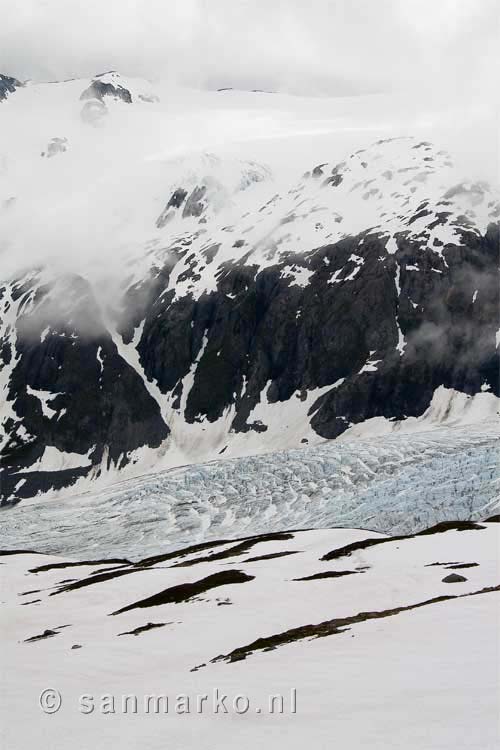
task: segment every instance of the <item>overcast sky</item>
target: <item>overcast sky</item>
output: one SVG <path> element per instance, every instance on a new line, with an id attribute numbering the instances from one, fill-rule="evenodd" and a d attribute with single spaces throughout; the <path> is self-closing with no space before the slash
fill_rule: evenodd
<path id="1" fill-rule="evenodd" d="M 115 68 L 124 74 L 161 79 L 170 78 L 180 83 L 211 88 L 230 86 L 242 88 L 265 88 L 298 93 L 345 94 L 386 90 L 396 87 L 456 86 L 461 91 L 495 82 L 500 11 L 497 0 L 18 0 L 0 0 L 0 71 L 24 79 L 48 80 L 90 75 Z"/>

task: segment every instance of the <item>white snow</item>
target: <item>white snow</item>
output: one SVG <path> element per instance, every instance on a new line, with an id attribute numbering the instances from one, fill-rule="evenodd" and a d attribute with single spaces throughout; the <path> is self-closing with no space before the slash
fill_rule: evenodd
<path id="1" fill-rule="evenodd" d="M 62 394 L 43 390 L 39 389 L 34 389 L 29 386 L 27 388 L 27 393 L 34 396 L 39 399 L 42 408 L 42 412 L 48 419 L 52 419 L 57 413 L 58 415 L 58 410 L 54 409 L 49 405 L 52 400 Z"/>
<path id="2" fill-rule="evenodd" d="M 475 592 L 498 586 L 498 524 L 491 523 L 481 529 L 443 532 L 380 544 L 328 562 L 321 559 L 325 553 L 356 541 L 381 538 L 373 532 L 345 529 L 294 532 L 291 539 L 256 542 L 249 550 L 228 552 L 235 542 L 159 563 L 94 585 L 59 593 L 63 579 L 89 580 L 104 569 L 135 570 L 129 566 L 95 564 L 30 573 L 37 566 L 62 562 L 64 558 L 30 554 L 13 555 L 2 558 L 2 676 L 8 686 L 0 705 L 3 742 L 11 750 L 23 750 L 37 744 L 56 749 L 120 746 L 124 750 L 165 748 L 165 743 L 188 750 L 201 747 L 277 748 L 330 747 L 419 750 L 430 747 L 451 750 L 493 749 L 498 743 L 498 666 L 495 658 L 498 636 L 498 591 Z M 228 663 L 214 658 L 264 638 L 296 628 L 377 611 L 387 616 L 350 623 L 323 638 L 308 637 L 249 654 L 244 660 Z M 119 609 L 168 588 L 239 569 L 254 580 L 220 586 L 184 602 L 163 604 L 110 616 Z M 39 694 L 48 687 L 60 691 L 61 709 L 48 717 L 39 707 Z M 146 695 L 169 696 L 169 715 L 144 711 Z M 306 581 L 294 579 L 326 571 L 354 571 L 343 577 Z M 239 716 L 231 707 L 234 695 L 247 695 L 251 710 Z M 192 702 L 190 714 L 175 713 L 176 695 L 187 694 Z M 214 689 L 225 695 L 228 714 L 214 712 L 212 697 Z M 269 694 L 284 696 L 284 713 L 269 714 Z M 123 713 L 122 696 L 137 696 L 137 713 Z M 467 581 L 448 585 L 441 580 L 452 572 L 463 574 Z M 94 711 L 84 715 L 80 696 L 93 696 Z M 115 712 L 103 712 L 102 696 L 115 696 Z M 135 636 L 124 634 L 149 623 L 164 625 Z M 209 695 L 204 712 L 196 713 L 196 695 Z M 287 556 L 252 562 L 248 558 L 293 551 Z M 57 634 L 37 642 L 25 642 L 48 629 Z M 223 551 L 229 555 L 223 559 L 203 562 L 205 556 Z M 445 565 L 454 562 L 476 565 L 455 571 Z M 392 609 L 426 603 L 398 614 Z M 296 691 L 295 713 L 291 711 L 291 691 Z M 178 561 L 195 563 L 185 567 L 172 567 Z M 441 596 L 454 598 L 439 602 L 432 601 Z"/>
<path id="3" fill-rule="evenodd" d="M 285 268 L 281 275 L 284 279 L 285 278 L 291 279 L 290 284 L 295 285 L 302 287 L 306 287 L 308 285 L 310 278 L 313 274 L 312 271 L 304 267 L 290 266 L 292 267 L 285 267 Z"/>
<path id="4" fill-rule="evenodd" d="M 357 438 L 369 439 L 393 433 L 406 433 L 411 434 L 427 430 L 444 425 L 455 427 L 470 425 L 476 425 L 478 429 L 482 422 L 498 432 L 500 428 L 500 399 L 492 393 L 482 392 L 472 396 L 440 386 L 435 392 L 429 408 L 419 418 L 409 417 L 401 421 L 390 421 L 382 417 L 372 418 L 351 426 L 336 440 L 341 441 Z"/>
<path id="5" fill-rule="evenodd" d="M 374 352 L 371 352 L 370 356 L 366 362 L 360 370 L 358 374 L 361 374 L 365 372 L 374 372 L 378 370 L 377 365 L 383 360 L 379 359 L 372 359 L 371 357 Z"/>
<path id="6" fill-rule="evenodd" d="M 403 355 L 406 344 L 405 338 L 401 330 L 398 319 L 396 317 L 396 321 L 398 330 L 398 342 L 396 346 L 396 349 L 401 353 L 399 354 Z"/>
<path id="7" fill-rule="evenodd" d="M 99 346 L 97 350 L 97 354 L 96 354 L 98 362 L 99 362 L 100 370 L 101 374 L 102 374 L 104 367 L 104 362 L 102 358 L 102 347 Z"/>
<path id="8" fill-rule="evenodd" d="M 93 449 L 89 450 L 88 454 L 81 454 L 73 452 L 65 452 L 60 450 L 54 446 L 46 446 L 41 457 L 28 468 L 30 469 L 21 470 L 20 473 L 32 471 L 62 471 L 68 469 L 72 469 L 84 467 L 91 465 L 90 454 Z"/>

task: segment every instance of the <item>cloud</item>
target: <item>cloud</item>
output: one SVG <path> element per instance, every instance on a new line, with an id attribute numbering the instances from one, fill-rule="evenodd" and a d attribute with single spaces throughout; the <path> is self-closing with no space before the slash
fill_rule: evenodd
<path id="1" fill-rule="evenodd" d="M 59 80 L 115 69 L 126 75 L 162 80 L 160 108 L 112 109 L 99 128 L 83 125 L 80 119 L 82 83 L 44 87 L 44 95 L 28 100 L 18 95 L 1 104 L 2 138 L 0 145 L 0 260 L 4 276 L 24 265 L 44 263 L 71 273 L 92 268 L 93 277 L 110 279 L 128 273 L 126 261 L 142 248 L 177 183 L 172 159 L 203 150 L 266 163 L 291 185 L 314 164 L 343 157 L 381 137 L 419 134 L 452 151 L 460 172 L 474 179 L 498 179 L 496 99 L 498 0 L 221 0 L 27 0 L 3 3 L 0 28 L 0 71 L 22 79 Z M 225 86 L 316 95 L 344 95 L 399 90 L 395 96 L 302 100 L 291 97 L 255 97 L 252 106 L 241 97 L 239 108 L 231 105 L 231 97 L 180 93 L 168 82 L 213 89 Z M 41 157 L 53 137 L 67 137 L 68 151 L 49 160 Z"/>
<path id="2" fill-rule="evenodd" d="M 269 88 L 295 92 L 346 94 L 437 84 L 436 76 L 444 86 L 493 81 L 499 23 L 497 0 L 374 0 L 235 0 L 104 0 L 25 0 L 21 3 L 4 3 L 0 33 L 0 70 L 23 78 L 46 79 L 87 76 L 113 67 L 128 75 L 173 79 L 192 86 L 211 87 Z"/>

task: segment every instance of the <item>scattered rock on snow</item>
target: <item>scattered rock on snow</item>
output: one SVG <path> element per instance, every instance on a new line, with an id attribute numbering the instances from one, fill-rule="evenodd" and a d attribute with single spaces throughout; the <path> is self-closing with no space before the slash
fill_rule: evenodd
<path id="1" fill-rule="evenodd" d="M 451 574 L 442 579 L 443 582 L 450 583 L 454 583 L 463 582 L 467 581 L 467 578 L 458 574 L 454 573 Z"/>

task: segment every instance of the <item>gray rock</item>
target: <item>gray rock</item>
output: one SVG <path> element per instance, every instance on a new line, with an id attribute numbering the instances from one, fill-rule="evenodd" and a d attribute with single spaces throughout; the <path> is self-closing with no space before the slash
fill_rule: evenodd
<path id="1" fill-rule="evenodd" d="M 20 87 L 24 85 L 15 78 L 1 74 L 0 75 L 0 102 L 6 99 L 8 95 L 13 93 Z"/>
<path id="2" fill-rule="evenodd" d="M 456 583 L 468 581 L 466 580 L 468 579 L 461 575 L 454 573 L 449 575 L 442 579 L 443 582 L 448 583 Z"/>

